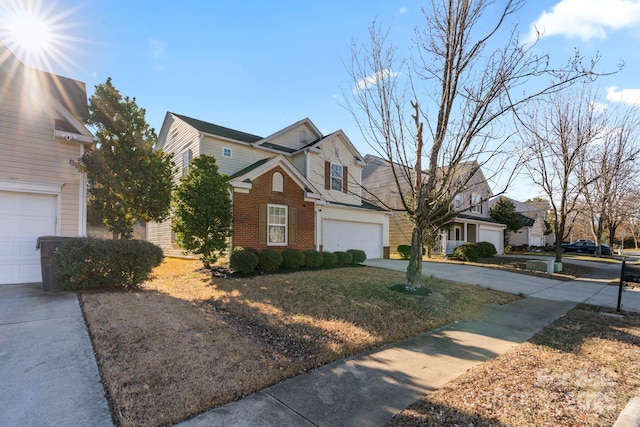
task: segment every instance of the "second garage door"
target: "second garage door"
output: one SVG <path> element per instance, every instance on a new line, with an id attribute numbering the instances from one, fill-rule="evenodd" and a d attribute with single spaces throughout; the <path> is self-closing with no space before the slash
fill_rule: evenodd
<path id="1" fill-rule="evenodd" d="M 37 282 L 41 282 L 40 252 L 36 250 L 37 237 L 45 235 L 56 235 L 56 227 L 57 197 L 53 195 L 47 195 L 17 192 L 0 191 L 0 284 Z"/>
<path id="2" fill-rule="evenodd" d="M 479 233 L 479 241 L 481 242 L 483 241 L 492 243 L 495 247 L 499 255 L 503 253 L 503 231 L 500 229 L 491 228 L 482 226 L 480 226 Z"/>
<path id="3" fill-rule="evenodd" d="M 375 259 L 383 257 L 383 229 L 381 224 L 355 222 L 351 221 L 331 220 L 325 219 L 323 222 L 323 250 L 332 252 L 337 251 L 345 251 L 349 249 L 359 249 L 364 251 L 368 259 Z"/>

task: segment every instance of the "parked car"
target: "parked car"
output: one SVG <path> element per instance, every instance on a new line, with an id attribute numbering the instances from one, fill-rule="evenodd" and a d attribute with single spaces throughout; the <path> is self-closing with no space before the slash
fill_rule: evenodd
<path id="1" fill-rule="evenodd" d="M 596 251 L 596 244 L 591 241 L 577 241 L 573 243 L 568 243 L 562 244 L 563 252 L 570 252 L 583 253 L 594 254 Z M 609 246 L 605 244 L 600 245 L 602 255 L 612 255 L 612 250 Z"/>

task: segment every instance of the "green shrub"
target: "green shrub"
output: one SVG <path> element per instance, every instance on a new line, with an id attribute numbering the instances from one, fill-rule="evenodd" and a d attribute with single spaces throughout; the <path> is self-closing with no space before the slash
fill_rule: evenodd
<path id="1" fill-rule="evenodd" d="M 400 254 L 401 258 L 406 260 L 410 258 L 411 250 L 411 246 L 409 245 L 399 245 L 397 248 L 398 253 Z M 422 255 L 426 255 L 426 248 L 422 247 Z"/>
<path id="2" fill-rule="evenodd" d="M 147 241 L 126 239 L 116 240 L 89 238 L 78 238 L 65 241 L 59 247 L 52 260 L 56 273 L 56 278 L 64 289 L 72 290 L 107 287 L 134 287 L 148 279 L 152 270 L 162 262 L 163 256 L 162 250 L 157 246 Z"/>
<path id="3" fill-rule="evenodd" d="M 337 259 L 337 265 L 342 267 L 343 266 L 347 266 L 352 264 L 353 262 L 353 258 L 351 254 L 346 252 L 341 251 L 337 251 L 333 253 L 336 255 Z"/>
<path id="4" fill-rule="evenodd" d="M 281 253 L 283 259 L 282 263 L 282 267 L 288 269 L 298 269 L 305 265 L 305 256 L 303 252 L 297 249 L 290 248 L 284 249 Z"/>
<path id="5" fill-rule="evenodd" d="M 363 250 L 355 249 L 350 249 L 346 251 L 346 252 L 352 255 L 352 262 L 355 264 L 360 264 L 366 261 L 366 254 Z"/>
<path id="6" fill-rule="evenodd" d="M 478 255 L 481 257 L 490 257 L 496 254 L 497 254 L 497 250 L 493 244 L 489 242 L 484 241 L 482 242 L 477 243 Z"/>
<path id="7" fill-rule="evenodd" d="M 243 274 L 248 274 L 254 271 L 257 266 L 259 262 L 258 255 L 251 251 L 240 248 L 236 248 L 231 255 L 229 264 L 231 269 L 236 272 Z"/>
<path id="8" fill-rule="evenodd" d="M 461 245 L 454 249 L 452 257 L 457 260 L 462 261 L 474 262 L 478 260 L 479 256 L 477 245 L 473 243 L 468 242 Z"/>
<path id="9" fill-rule="evenodd" d="M 397 250 L 400 255 L 402 259 L 409 259 L 410 257 L 411 250 L 411 246 L 409 245 L 398 245 Z"/>
<path id="10" fill-rule="evenodd" d="M 305 260 L 305 266 L 311 268 L 317 268 L 322 267 L 323 263 L 323 257 L 322 253 L 315 250 L 304 250 Z"/>
<path id="11" fill-rule="evenodd" d="M 336 266 L 337 264 L 337 257 L 334 253 L 330 252 L 322 252 L 322 262 L 323 260 L 322 266 L 325 268 L 331 268 Z"/>
<path id="12" fill-rule="evenodd" d="M 266 249 L 261 251 L 258 255 L 259 261 L 258 265 L 259 269 L 265 272 L 274 272 L 278 270 L 283 261 L 282 255 L 278 252 L 274 250 L 270 249 Z"/>

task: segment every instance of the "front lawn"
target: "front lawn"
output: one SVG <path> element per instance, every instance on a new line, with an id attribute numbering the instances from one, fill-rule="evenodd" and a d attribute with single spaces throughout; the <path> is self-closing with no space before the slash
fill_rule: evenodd
<path id="1" fill-rule="evenodd" d="M 479 313 L 490 304 L 502 304 L 515 300 L 516 296 L 433 278 L 425 278 L 425 292 L 420 295 L 408 294 L 395 290 L 404 279 L 403 273 L 363 267 L 357 267 L 227 279 L 214 277 L 196 261 L 169 259 L 154 271 L 155 278 L 135 291 L 103 291 L 81 292 L 79 296 L 116 423 L 123 425 L 161 425 L 170 424 L 239 398 L 323 364 L 412 336 Z"/>

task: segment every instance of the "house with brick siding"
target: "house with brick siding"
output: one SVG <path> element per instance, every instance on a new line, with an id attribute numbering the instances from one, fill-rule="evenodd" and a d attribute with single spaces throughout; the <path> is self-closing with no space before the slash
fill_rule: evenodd
<path id="1" fill-rule="evenodd" d="M 338 251 L 361 248 L 370 259 L 388 257 L 389 249 L 389 221 L 390 213 L 363 200 L 361 195 L 364 160 L 342 130 L 324 136 L 307 117 L 266 137 L 259 136 L 174 113 L 168 111 L 159 134 L 157 148 L 172 154 L 178 167 L 175 180 L 188 173 L 189 162 L 198 155 L 215 156 L 220 173 L 228 176 L 233 213 L 232 235 L 230 241 L 230 249 L 241 246 L 260 250 L 268 248 L 277 250 L 292 248 L 303 250 Z M 170 219 L 164 222 L 147 224 L 147 239 L 161 247 L 167 256 L 180 256 L 183 252 L 174 239 Z"/>

